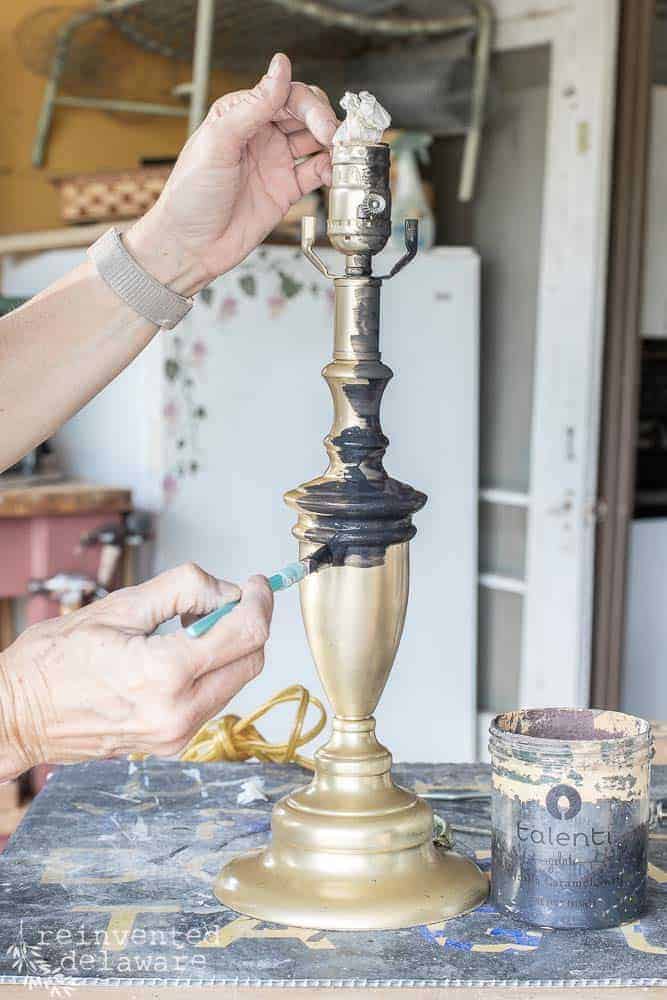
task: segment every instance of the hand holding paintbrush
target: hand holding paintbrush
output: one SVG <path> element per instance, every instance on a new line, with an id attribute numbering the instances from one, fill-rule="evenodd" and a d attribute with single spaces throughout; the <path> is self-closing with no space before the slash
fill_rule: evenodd
<path id="1" fill-rule="evenodd" d="M 332 554 L 329 545 L 325 544 L 310 555 L 301 560 L 290 563 L 267 578 L 270 588 L 274 593 L 288 588 L 299 582 L 311 573 L 331 564 L 332 560 Z M 223 605 L 212 612 L 194 622 L 186 628 L 186 633 L 193 638 L 198 638 L 206 633 L 223 617 L 231 613 L 240 602 L 240 598 Z"/>

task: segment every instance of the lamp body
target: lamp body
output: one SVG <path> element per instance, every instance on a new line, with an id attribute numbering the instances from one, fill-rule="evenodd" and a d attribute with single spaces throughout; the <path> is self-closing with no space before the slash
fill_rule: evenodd
<path id="1" fill-rule="evenodd" d="M 392 781 L 390 752 L 376 739 L 374 713 L 392 667 L 406 616 L 409 587 L 409 543 L 415 532 L 412 517 L 426 502 L 425 494 L 388 476 L 382 462 L 388 443 L 380 424 L 380 400 L 392 373 L 380 358 L 379 333 L 381 279 L 371 274 L 371 256 L 383 248 L 390 233 L 389 150 L 383 143 L 334 148 L 332 188 L 328 229 L 332 244 L 346 255 L 346 274 L 335 278 L 334 357 L 322 372 L 331 390 L 334 414 L 331 429 L 324 442 L 330 462 L 324 474 L 290 491 L 284 499 L 299 513 L 295 529 L 301 559 L 328 543 L 333 564 L 307 576 L 300 585 L 301 606 L 309 646 L 334 714 L 331 740 L 315 753 L 315 774 L 310 784 L 287 795 L 274 806 L 270 846 L 232 860 L 220 871 L 215 894 L 227 905 L 249 916 L 290 925 L 339 930 L 397 928 L 438 921 L 471 910 L 487 896 L 488 882 L 471 860 L 433 845 L 433 815 L 427 802 Z M 304 253 L 321 269 L 327 270 L 312 249 L 313 223 L 304 227 Z M 392 275 L 416 253 L 416 227 L 406 228 L 407 256 L 392 270 Z"/>

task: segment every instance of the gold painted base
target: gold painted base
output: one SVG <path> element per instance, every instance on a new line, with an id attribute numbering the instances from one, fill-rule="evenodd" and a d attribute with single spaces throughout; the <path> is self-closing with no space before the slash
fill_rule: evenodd
<path id="1" fill-rule="evenodd" d="M 222 903 L 241 913 L 270 922 L 327 930 L 393 929 L 440 921 L 468 911 L 480 904 L 488 894 L 488 880 L 470 859 L 435 847 L 432 841 L 432 813 L 429 805 L 409 791 L 394 784 L 390 776 L 391 756 L 375 739 L 373 718 L 358 720 L 334 720 L 332 741 L 316 754 L 316 774 L 311 784 L 288 795 L 275 805 L 272 821 L 272 842 L 267 848 L 233 859 L 220 871 L 214 891 Z"/>
<path id="2" fill-rule="evenodd" d="M 396 929 L 437 922 L 470 911 L 484 901 L 488 892 L 488 881 L 473 862 L 453 852 L 444 852 L 432 846 L 407 852 L 410 856 L 378 855 L 373 858 L 372 874 L 345 876 L 342 871 L 322 872 L 304 874 L 298 865 L 285 864 L 271 847 L 235 859 L 222 868 L 214 891 L 219 900 L 234 910 L 252 917 L 280 924 L 326 930 L 351 930 Z M 347 857 L 331 858 L 333 869 L 346 866 Z"/>

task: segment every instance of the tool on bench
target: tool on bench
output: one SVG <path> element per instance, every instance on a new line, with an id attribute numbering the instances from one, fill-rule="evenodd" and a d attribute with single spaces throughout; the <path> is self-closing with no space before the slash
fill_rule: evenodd
<path id="1" fill-rule="evenodd" d="M 96 599 L 106 596 L 109 591 L 98 582 L 85 574 L 69 572 L 61 572 L 45 579 L 33 579 L 28 582 L 28 592 L 33 595 L 41 594 L 59 602 L 60 614 L 65 614 L 78 609 L 91 599 Z"/>
<path id="2" fill-rule="evenodd" d="M 58 572 L 47 578 L 30 580 L 27 591 L 32 595 L 41 594 L 59 602 L 61 614 L 69 613 L 92 601 L 106 596 L 112 588 L 121 557 L 127 547 L 137 548 L 150 538 L 150 516 L 142 512 L 132 512 L 126 516 L 124 523 L 111 522 L 81 536 L 78 543 L 83 549 L 100 545 L 100 559 L 96 579 L 86 574 L 68 571 Z M 124 583 L 132 582 L 125 579 Z"/>
<path id="3" fill-rule="evenodd" d="M 491 799 L 491 792 L 479 789 L 453 789 L 451 790 L 441 790 L 419 793 L 421 798 L 433 801 L 440 801 L 447 802 Z"/>
<path id="4" fill-rule="evenodd" d="M 81 536 L 80 545 L 84 548 L 100 546 L 100 562 L 97 576 L 99 584 L 108 588 L 114 577 L 123 554 L 142 545 L 152 537 L 150 515 L 141 511 L 134 511 L 127 514 L 123 523 L 111 522 Z M 122 582 L 123 586 L 131 585 L 134 581 L 134 574 L 131 570 L 130 560 L 126 559 Z"/>

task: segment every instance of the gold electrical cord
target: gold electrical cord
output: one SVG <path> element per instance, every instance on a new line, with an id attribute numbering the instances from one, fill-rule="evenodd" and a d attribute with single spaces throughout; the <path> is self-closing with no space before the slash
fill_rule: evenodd
<path id="1" fill-rule="evenodd" d="M 241 762 L 255 756 L 257 760 L 278 763 L 295 762 L 308 769 L 314 770 L 314 762 L 298 753 L 298 749 L 318 736 L 326 724 L 327 716 L 326 711 L 320 700 L 301 685 L 293 685 L 277 693 L 246 717 L 230 714 L 213 719 L 200 728 L 180 756 L 181 760 L 200 763 L 219 761 Z M 284 743 L 269 743 L 253 724 L 277 705 L 296 701 L 298 705 L 288 740 Z M 304 733 L 303 729 L 306 715 L 310 704 L 320 711 L 320 717 L 313 727 Z"/>

